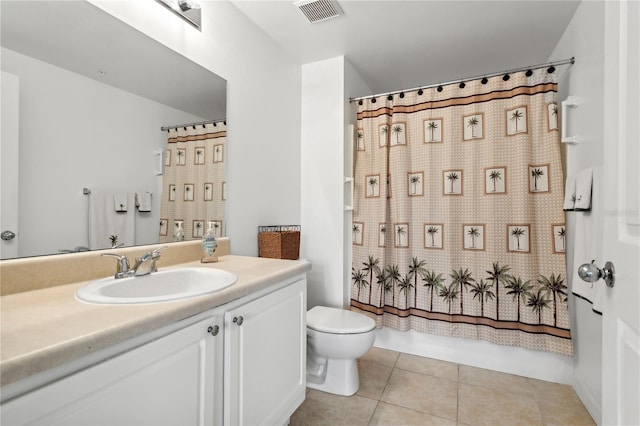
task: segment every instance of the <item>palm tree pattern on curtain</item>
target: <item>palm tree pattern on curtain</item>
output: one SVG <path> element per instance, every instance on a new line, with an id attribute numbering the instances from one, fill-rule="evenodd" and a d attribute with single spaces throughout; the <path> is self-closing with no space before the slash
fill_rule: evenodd
<path id="1" fill-rule="evenodd" d="M 358 225 L 358 235 L 354 233 L 351 308 L 375 318 L 377 325 L 404 330 L 412 329 L 433 334 L 484 340 L 498 344 L 518 346 L 568 355 L 572 354 L 566 298 L 567 294 L 564 243 L 563 183 L 558 128 L 548 123 L 555 122 L 557 75 L 540 68 L 529 77 L 522 73 L 515 74 L 507 81 L 495 76 L 486 85 L 474 80 L 461 89 L 457 84 L 445 86 L 440 93 L 434 88 L 404 94 L 403 98 L 364 100 L 358 109 L 358 129 L 359 149 L 356 154 L 355 186 L 358 209 L 354 213 L 354 223 Z M 375 197 L 371 197 L 371 176 L 388 176 L 390 184 L 375 186 Z M 434 144 L 436 129 L 440 140 Z"/>
<path id="2" fill-rule="evenodd" d="M 165 158 L 159 232 L 161 242 L 174 241 L 174 232 L 178 225 L 181 221 L 185 239 L 200 239 L 208 228 L 208 223 L 212 222 L 217 236 L 225 236 L 225 176 L 226 123 L 219 122 L 214 124 L 181 127 L 169 130 Z"/>

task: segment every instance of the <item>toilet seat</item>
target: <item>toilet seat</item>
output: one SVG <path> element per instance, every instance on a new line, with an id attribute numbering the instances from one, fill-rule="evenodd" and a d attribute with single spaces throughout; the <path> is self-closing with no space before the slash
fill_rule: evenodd
<path id="1" fill-rule="evenodd" d="M 320 332 L 336 334 L 353 334 L 366 333 L 372 331 L 375 327 L 375 321 L 367 316 L 347 310 L 322 306 L 316 306 L 307 312 L 307 328 Z"/>

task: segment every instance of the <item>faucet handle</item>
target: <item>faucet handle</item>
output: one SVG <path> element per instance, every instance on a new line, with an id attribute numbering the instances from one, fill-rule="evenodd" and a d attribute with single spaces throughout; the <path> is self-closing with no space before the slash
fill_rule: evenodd
<path id="1" fill-rule="evenodd" d="M 156 262 L 160 257 L 160 251 L 164 250 L 168 247 L 166 245 L 157 248 L 152 251 L 152 253 L 151 260 L 152 258 L 151 272 L 156 272 L 158 271 L 157 267 Z"/>
<path id="2" fill-rule="evenodd" d="M 165 245 L 163 246 L 158 247 L 151 251 L 151 255 L 153 259 L 158 259 L 160 256 L 160 251 L 162 251 L 168 248 L 169 247 Z"/>
<path id="3" fill-rule="evenodd" d="M 124 255 L 120 255 L 112 253 L 102 253 L 101 256 L 114 257 L 118 259 L 117 267 L 117 271 L 114 278 L 121 278 L 125 277 L 130 270 L 130 266 L 128 258 Z"/>

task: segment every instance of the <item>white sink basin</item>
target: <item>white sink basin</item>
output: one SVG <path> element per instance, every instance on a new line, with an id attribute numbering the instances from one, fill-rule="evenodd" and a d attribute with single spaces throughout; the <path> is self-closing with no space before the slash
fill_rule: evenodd
<path id="1" fill-rule="evenodd" d="M 187 268 L 164 270 L 143 276 L 117 279 L 110 277 L 91 282 L 79 289 L 76 293 L 77 299 L 85 302 L 101 304 L 132 304 L 164 302 L 190 298 L 219 291 L 232 285 L 238 280 L 236 275 L 226 271 L 208 268 L 193 267 Z"/>

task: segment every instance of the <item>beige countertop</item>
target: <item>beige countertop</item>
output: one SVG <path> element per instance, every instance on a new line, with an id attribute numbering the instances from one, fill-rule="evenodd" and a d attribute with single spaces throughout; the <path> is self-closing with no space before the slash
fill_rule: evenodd
<path id="1" fill-rule="evenodd" d="M 238 280 L 234 285 L 216 293 L 180 301 L 135 305 L 103 305 L 89 304 L 76 300 L 75 293 L 86 281 L 0 296 L 0 385 L 6 385 L 88 355 L 232 301 L 269 286 L 304 273 L 312 267 L 307 260 L 283 260 L 226 255 L 220 257 L 219 263 L 203 264 L 197 261 L 165 267 L 170 268 L 195 266 L 221 269 L 237 274 Z"/>

